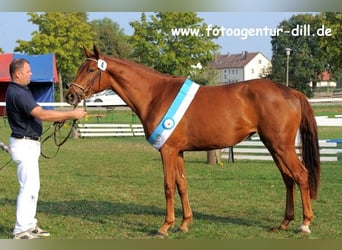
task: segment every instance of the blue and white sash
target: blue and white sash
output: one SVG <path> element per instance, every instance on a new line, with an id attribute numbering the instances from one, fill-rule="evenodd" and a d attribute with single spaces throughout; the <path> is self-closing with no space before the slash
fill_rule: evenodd
<path id="1" fill-rule="evenodd" d="M 158 125 L 152 133 L 148 139 L 148 142 L 155 148 L 159 150 L 172 133 L 182 118 L 191 103 L 197 92 L 200 86 L 188 79 L 186 79 L 176 97 L 164 116 Z"/>

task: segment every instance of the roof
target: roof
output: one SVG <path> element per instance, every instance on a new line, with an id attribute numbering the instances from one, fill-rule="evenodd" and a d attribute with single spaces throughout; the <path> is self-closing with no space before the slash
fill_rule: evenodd
<path id="1" fill-rule="evenodd" d="M 209 66 L 216 69 L 231 68 L 242 68 L 248 64 L 259 52 L 250 52 L 244 51 L 244 52 L 237 54 L 226 54 L 224 55 L 220 54 L 216 55 L 216 60 L 213 62 L 209 62 Z"/>
<path id="2" fill-rule="evenodd" d="M 322 72 L 318 74 L 318 79 L 321 81 L 329 81 L 331 77 L 331 73 L 329 71 L 325 70 L 323 71 Z"/>
<path id="3" fill-rule="evenodd" d="M 23 58 L 29 61 L 30 63 L 32 73 L 31 82 L 51 82 L 55 83 L 59 81 L 58 76 L 56 63 L 54 54 L 31 55 L 21 54 L 0 54 L 0 82 L 9 82 L 11 81 L 9 73 L 9 65 L 13 59 Z"/>

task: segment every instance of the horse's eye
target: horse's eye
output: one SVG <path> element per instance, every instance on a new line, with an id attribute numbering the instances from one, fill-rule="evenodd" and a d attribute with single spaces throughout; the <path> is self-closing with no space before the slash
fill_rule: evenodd
<path id="1" fill-rule="evenodd" d="M 87 71 L 89 73 L 91 73 L 95 71 L 96 69 L 93 67 L 89 67 Z"/>

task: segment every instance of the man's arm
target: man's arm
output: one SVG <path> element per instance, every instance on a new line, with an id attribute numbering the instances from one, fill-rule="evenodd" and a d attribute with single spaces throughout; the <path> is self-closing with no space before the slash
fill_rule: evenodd
<path id="1" fill-rule="evenodd" d="M 55 122 L 60 121 L 77 119 L 78 120 L 83 118 L 87 113 L 84 109 L 80 109 L 82 108 L 66 111 L 44 110 L 41 106 L 37 106 L 31 111 L 31 115 L 43 121 L 48 121 Z"/>

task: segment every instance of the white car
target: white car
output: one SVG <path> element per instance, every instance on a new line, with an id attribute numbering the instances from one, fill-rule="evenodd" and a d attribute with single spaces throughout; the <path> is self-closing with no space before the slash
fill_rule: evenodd
<path id="1" fill-rule="evenodd" d="M 100 103 L 102 102 L 109 105 L 122 106 L 126 106 L 127 104 L 112 90 L 106 90 L 99 93 L 95 94 L 85 100 L 87 101 L 85 102 L 89 103 L 93 102 Z"/>

